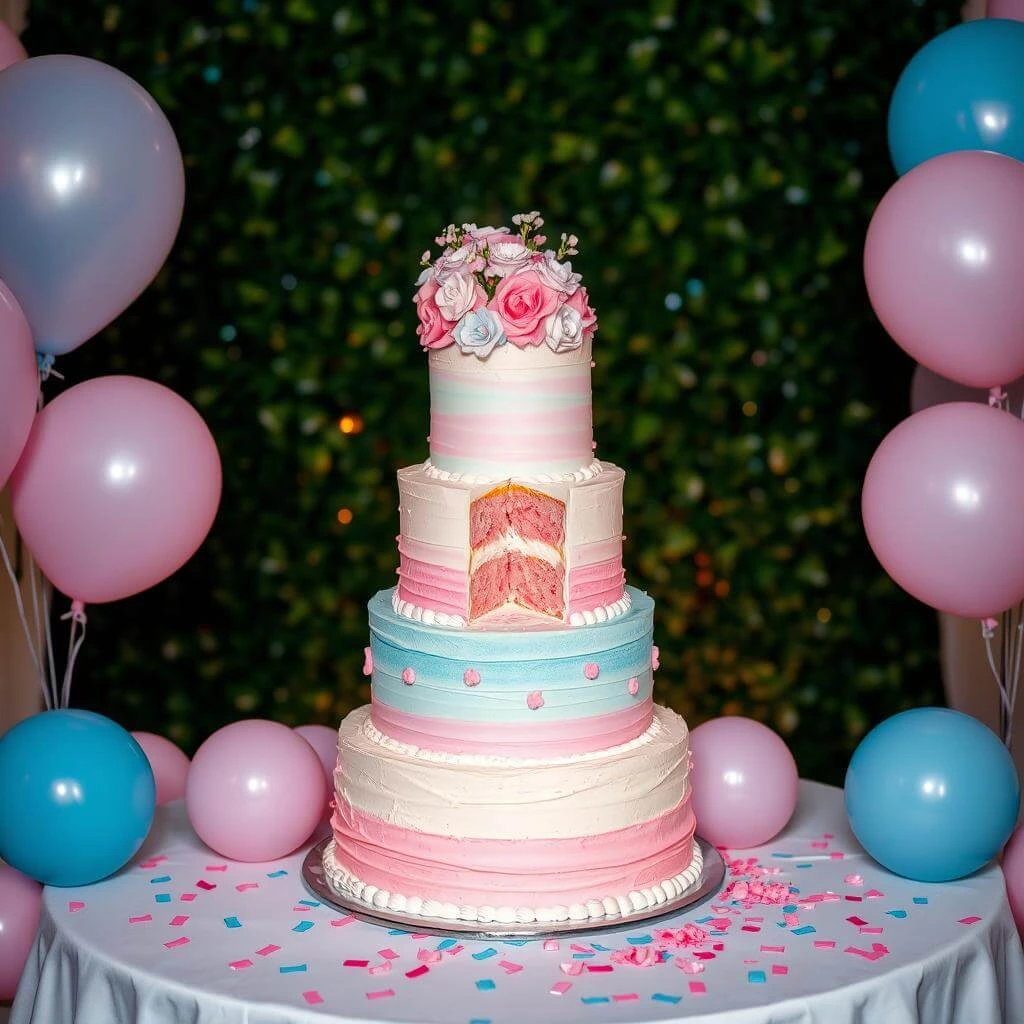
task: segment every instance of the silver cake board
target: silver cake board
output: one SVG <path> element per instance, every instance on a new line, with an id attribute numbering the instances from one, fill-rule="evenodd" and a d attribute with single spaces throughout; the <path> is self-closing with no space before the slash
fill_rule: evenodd
<path id="1" fill-rule="evenodd" d="M 685 909 L 693 909 L 717 894 L 724 880 L 726 867 L 718 851 L 703 839 L 695 837 L 703 856 L 703 868 L 697 880 L 680 895 L 664 903 L 627 915 L 581 921 L 486 924 L 405 914 L 369 906 L 364 902 L 338 893 L 329 886 L 323 867 L 323 853 L 331 838 L 318 842 L 308 852 L 303 862 L 302 876 L 306 889 L 320 901 L 365 922 L 387 928 L 399 928 L 414 932 L 425 932 L 432 935 L 471 939 L 556 938 L 651 923 L 674 916 Z"/>

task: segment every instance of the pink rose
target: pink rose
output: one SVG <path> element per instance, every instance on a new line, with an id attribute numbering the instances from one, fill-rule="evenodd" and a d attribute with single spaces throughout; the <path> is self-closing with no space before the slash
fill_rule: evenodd
<path id="1" fill-rule="evenodd" d="M 507 339 L 519 348 L 541 344 L 545 337 L 545 321 L 561 304 L 561 295 L 544 284 L 535 271 L 528 270 L 501 280 L 489 305 L 497 314 L 503 323 Z"/>
<path id="2" fill-rule="evenodd" d="M 451 323 L 457 323 L 465 313 L 483 306 L 486 302 L 486 295 L 473 275 L 453 274 L 443 281 L 435 293 L 434 300 L 442 316 Z"/>
<path id="3" fill-rule="evenodd" d="M 487 272 L 496 276 L 505 277 L 527 267 L 531 264 L 532 251 L 518 240 L 510 241 L 499 241 L 491 240 L 488 255 Z"/>
<path id="4" fill-rule="evenodd" d="M 432 279 L 424 283 L 414 297 L 420 323 L 416 330 L 423 348 L 427 349 L 442 348 L 452 344 L 453 340 L 450 331 L 451 323 L 445 320 L 438 307 L 435 296 L 439 286 L 436 280 Z"/>
<path id="5" fill-rule="evenodd" d="M 596 330 L 597 322 L 596 313 L 589 305 L 586 287 L 580 286 L 565 301 L 565 305 L 579 313 L 581 322 L 580 326 L 585 339 L 591 337 Z"/>

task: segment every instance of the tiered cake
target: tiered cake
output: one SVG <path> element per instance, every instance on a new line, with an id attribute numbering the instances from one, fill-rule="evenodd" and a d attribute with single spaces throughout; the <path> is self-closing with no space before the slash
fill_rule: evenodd
<path id="1" fill-rule="evenodd" d="M 399 585 L 376 595 L 369 604 L 370 636 L 364 671 L 371 676 L 372 703 L 347 715 L 340 728 L 333 836 L 323 858 L 327 878 L 338 893 L 381 910 L 442 920 L 524 923 L 625 917 L 673 900 L 699 877 L 701 865 L 689 799 L 687 729 L 681 717 L 652 703 L 652 682 L 659 655 L 652 642 L 653 600 L 625 585 L 622 563 L 622 469 L 594 459 L 591 408 L 591 344 L 597 321 L 567 257 L 576 254 L 576 238 L 563 236 L 558 250 L 545 249 L 539 215 L 513 217 L 515 229 L 450 226 L 438 240 L 440 258 L 425 253 L 416 298 L 421 343 L 429 355 L 431 410 L 429 461 L 400 471 Z"/>

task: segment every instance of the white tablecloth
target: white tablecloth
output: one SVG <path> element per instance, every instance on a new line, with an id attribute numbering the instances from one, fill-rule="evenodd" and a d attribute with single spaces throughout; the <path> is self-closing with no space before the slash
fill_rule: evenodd
<path id="1" fill-rule="evenodd" d="M 258 865 L 226 862 L 197 841 L 179 804 L 161 810 L 147 845 L 133 864 L 111 880 L 91 887 L 46 890 L 40 934 L 14 1004 L 11 1024 L 320 1024 L 328 1019 L 350 1022 L 388 1021 L 469 1024 L 558 1024 L 691 1020 L 730 1024 L 992 1024 L 1024 1021 L 1024 958 L 1006 901 L 1002 874 L 993 866 L 964 881 L 944 885 L 916 883 L 887 874 L 861 851 L 846 826 L 840 790 L 804 782 L 796 816 L 787 831 L 770 845 L 741 855 L 757 857 L 761 880 L 785 881 L 798 890 L 787 907 L 712 901 L 668 921 L 598 932 L 549 944 L 443 940 L 370 926 L 319 904 L 304 889 L 300 878 L 301 852 L 278 863 Z M 666 949 L 657 932 L 697 921 L 710 935 L 700 947 Z"/>

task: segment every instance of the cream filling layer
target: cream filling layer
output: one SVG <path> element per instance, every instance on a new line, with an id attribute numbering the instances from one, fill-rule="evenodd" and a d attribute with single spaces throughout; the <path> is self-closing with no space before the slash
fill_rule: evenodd
<path id="1" fill-rule="evenodd" d="M 700 880 L 703 867 L 702 853 L 696 841 L 692 841 L 692 854 L 689 866 L 683 871 L 659 883 L 623 894 L 597 895 L 583 902 L 545 907 L 462 905 L 393 892 L 365 883 L 338 864 L 335 858 L 335 845 L 333 839 L 324 850 L 323 867 L 329 883 L 336 892 L 360 902 L 370 908 L 395 912 L 428 919 L 503 924 L 523 924 L 614 919 L 626 919 L 680 897 Z"/>
<path id="2" fill-rule="evenodd" d="M 562 557 L 558 549 L 542 541 L 534 539 L 525 539 L 514 530 L 508 530 L 499 537 L 472 550 L 470 562 L 470 573 L 474 572 L 479 566 L 506 553 L 514 552 L 545 561 L 552 565 L 562 564 Z"/>
<path id="3" fill-rule="evenodd" d="M 604 750 L 538 760 L 479 754 L 453 754 L 425 750 L 384 737 L 371 723 L 369 705 L 352 711 L 341 724 L 335 783 L 337 797 L 359 811 L 393 825 L 426 833 L 465 838 L 502 839 L 552 839 L 588 836 L 627 828 L 665 814 L 688 797 L 688 732 L 682 717 L 657 705 L 651 725 L 645 733 L 626 744 Z"/>

